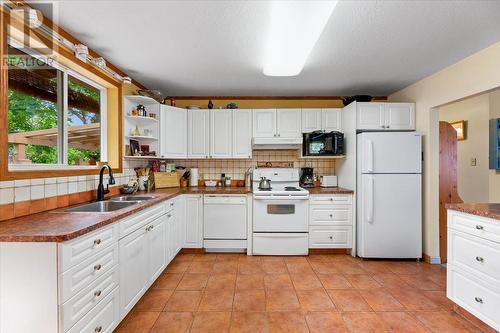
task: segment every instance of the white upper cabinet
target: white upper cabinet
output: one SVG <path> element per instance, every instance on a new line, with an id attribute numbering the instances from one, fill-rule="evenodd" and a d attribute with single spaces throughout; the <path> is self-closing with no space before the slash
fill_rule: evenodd
<path id="1" fill-rule="evenodd" d="M 322 124 L 323 110 L 321 109 L 302 109 L 302 132 L 305 133 L 321 130 L 323 129 Z"/>
<path id="2" fill-rule="evenodd" d="M 253 112 L 253 137 L 258 138 L 265 138 L 276 137 L 276 109 L 254 109 Z"/>
<path id="3" fill-rule="evenodd" d="M 369 130 L 385 130 L 385 108 L 383 103 L 359 102 L 361 103 L 357 103 L 357 129 L 362 130 L 364 129 Z"/>
<path id="4" fill-rule="evenodd" d="M 160 155 L 164 158 L 174 158 L 183 159 L 187 157 L 187 110 L 180 108 L 163 105 L 161 105 L 160 114 L 160 138 L 161 142 L 160 147 Z"/>
<path id="5" fill-rule="evenodd" d="M 374 103 L 368 102 L 357 103 L 357 130 L 415 130 L 415 107 L 414 103 L 384 103 L 378 102 Z"/>
<path id="6" fill-rule="evenodd" d="M 415 103 L 385 103 L 385 113 L 386 129 L 391 130 L 411 130 L 415 129 Z"/>
<path id="7" fill-rule="evenodd" d="M 276 109 L 277 128 L 276 133 L 278 137 L 283 138 L 302 138 L 301 123 L 301 109 Z"/>
<path id="8" fill-rule="evenodd" d="M 229 109 L 212 109 L 210 112 L 210 158 L 231 158 L 232 156 L 232 117 L 233 111 Z"/>
<path id="9" fill-rule="evenodd" d="M 338 131 L 342 131 L 341 110 L 340 108 L 328 108 L 322 110 L 322 129 L 326 132 Z"/>
<path id="10" fill-rule="evenodd" d="M 187 111 L 188 128 L 187 153 L 187 158 L 208 158 L 209 154 L 209 114 L 210 114 L 208 109 L 191 109 Z"/>
<path id="11" fill-rule="evenodd" d="M 252 110 L 248 109 L 237 109 L 233 111 L 232 118 L 233 122 L 232 129 L 233 129 L 232 152 L 232 158 L 252 158 L 252 147 L 251 143 L 252 137 Z"/>

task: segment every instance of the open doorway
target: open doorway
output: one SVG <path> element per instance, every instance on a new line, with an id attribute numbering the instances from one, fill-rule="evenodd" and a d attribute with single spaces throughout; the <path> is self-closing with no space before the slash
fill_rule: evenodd
<path id="1" fill-rule="evenodd" d="M 490 143 L 496 146 L 499 142 L 498 131 L 490 130 L 490 125 L 500 117 L 500 89 L 494 91 L 475 96 L 439 107 L 439 118 L 440 122 L 439 131 L 440 138 L 439 143 L 439 195 L 440 207 L 439 211 L 440 253 L 441 261 L 446 263 L 447 233 L 447 222 L 445 204 L 458 202 L 479 203 L 500 202 L 500 170 L 493 166 L 490 159 L 498 158 L 499 151 L 494 149 L 490 152 Z"/>

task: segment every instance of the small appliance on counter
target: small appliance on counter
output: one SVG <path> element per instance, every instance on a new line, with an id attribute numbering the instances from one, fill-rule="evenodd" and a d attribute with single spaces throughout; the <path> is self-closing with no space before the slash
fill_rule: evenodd
<path id="1" fill-rule="evenodd" d="M 320 187 L 338 187 L 338 183 L 337 176 L 333 175 L 323 175 L 325 176 L 320 176 Z"/>
<path id="2" fill-rule="evenodd" d="M 335 131 L 325 133 L 321 131 L 317 131 L 309 133 L 303 133 L 303 143 L 302 156 L 337 156 L 344 155 L 344 133 Z"/>
<path id="3" fill-rule="evenodd" d="M 299 183 L 302 188 L 311 188 L 315 187 L 314 183 L 314 179 L 313 168 L 309 167 L 303 167 L 305 168 L 301 168 L 301 174 Z"/>

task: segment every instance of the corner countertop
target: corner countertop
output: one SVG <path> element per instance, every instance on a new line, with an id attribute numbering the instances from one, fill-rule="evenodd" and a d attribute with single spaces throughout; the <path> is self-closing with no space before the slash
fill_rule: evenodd
<path id="1" fill-rule="evenodd" d="M 211 187 L 177 188 L 158 189 L 147 193 L 155 196 L 154 199 L 138 203 L 129 207 L 115 211 L 103 213 L 91 212 L 84 212 L 73 213 L 64 211 L 69 207 L 52 210 L 7 220 L 0 222 L 0 242 L 64 242 L 78 237 L 110 224 L 151 206 L 183 194 L 247 194 L 252 193 L 252 189 L 241 187 L 222 188 L 218 187 L 211 188 Z M 351 194 L 355 192 L 342 188 L 318 188 L 307 189 L 312 194 Z"/>
<path id="2" fill-rule="evenodd" d="M 206 187 L 202 188 L 177 188 L 159 189 L 146 193 L 155 196 L 153 200 L 144 201 L 123 209 L 111 212 L 100 213 L 92 212 L 85 212 L 71 213 L 65 211 L 68 207 L 43 212 L 7 220 L 0 222 L 0 242 L 62 242 L 70 240 L 110 224 L 137 212 L 182 194 L 246 194 L 251 193 L 251 190 L 243 187 L 219 188 L 213 188 Z"/>
<path id="3" fill-rule="evenodd" d="M 445 208 L 449 209 L 478 216 L 499 220 L 500 220 L 500 203 L 459 203 L 455 204 L 446 204 Z"/>

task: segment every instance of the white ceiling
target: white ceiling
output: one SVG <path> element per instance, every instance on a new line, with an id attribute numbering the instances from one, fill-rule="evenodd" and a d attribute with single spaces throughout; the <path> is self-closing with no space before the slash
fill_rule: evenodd
<path id="1" fill-rule="evenodd" d="M 264 48 L 269 18 L 270 2 L 262 1 L 81 1 L 63 0 L 58 3 L 58 22 L 62 27 L 148 88 L 157 89 L 168 95 L 250 95 L 254 96 L 289 95 L 347 95 L 358 94 L 387 95 L 464 58 L 500 40 L 500 1 L 340 1 L 323 33 L 312 52 L 301 74 L 295 77 L 267 77 L 262 74 Z"/>

